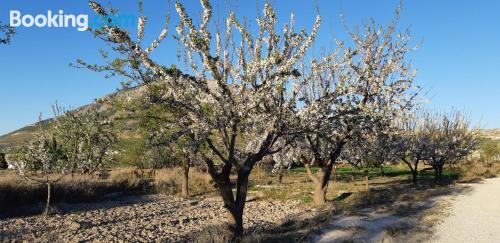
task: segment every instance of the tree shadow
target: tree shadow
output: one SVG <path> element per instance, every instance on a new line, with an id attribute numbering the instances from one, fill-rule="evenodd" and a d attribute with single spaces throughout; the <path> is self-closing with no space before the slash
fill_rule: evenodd
<path id="1" fill-rule="evenodd" d="M 424 238 L 430 236 L 431 230 L 428 224 L 421 224 L 422 217 L 431 210 L 435 210 L 439 197 L 449 195 L 469 193 L 471 189 L 467 186 L 453 187 L 440 186 L 423 184 L 417 187 L 412 187 L 411 184 L 404 183 L 380 188 L 375 188 L 365 192 L 356 193 L 348 192 L 344 193 L 330 201 L 330 207 L 319 212 L 313 218 L 306 215 L 296 215 L 274 228 L 268 229 L 257 236 L 253 235 L 249 236 L 251 242 L 381 242 L 385 239 L 390 238 L 396 242 L 409 242 L 411 236 L 414 240 L 418 237 Z"/>
<path id="2" fill-rule="evenodd" d="M 149 202 L 148 193 L 141 189 L 131 190 L 112 188 L 114 189 L 107 188 L 99 189 L 92 188 L 98 192 L 86 193 L 79 193 L 75 191 L 70 192 L 57 188 L 53 193 L 53 201 L 51 202 L 52 214 L 64 214 L 81 212 L 91 210 L 105 209 L 123 206 L 132 204 L 145 203 Z M 12 192 L 6 200 L 1 202 L 2 207 L 0 210 L 0 219 L 5 219 L 40 215 L 45 206 L 46 194 L 43 188 L 32 192 L 32 194 L 20 199 L 15 197 L 20 192 Z"/>

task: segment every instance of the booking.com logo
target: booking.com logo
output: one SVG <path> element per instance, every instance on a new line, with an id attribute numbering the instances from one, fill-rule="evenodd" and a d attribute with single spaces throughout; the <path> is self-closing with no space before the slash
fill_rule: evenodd
<path id="1" fill-rule="evenodd" d="M 117 15 L 104 17 L 99 15 L 95 15 L 89 18 L 89 15 L 82 14 L 78 15 L 70 14 L 64 14 L 64 10 L 60 10 L 56 13 L 51 12 L 53 11 L 48 10 L 46 15 L 42 14 L 39 14 L 35 16 L 28 14 L 23 14 L 18 10 L 10 10 L 10 27 L 18 27 L 22 26 L 27 28 L 31 27 L 46 28 L 75 28 L 79 31 L 85 31 L 89 28 L 97 29 L 106 25 L 116 27 L 126 28 L 127 27 L 133 27 L 136 23 L 136 17 L 132 15 Z"/>

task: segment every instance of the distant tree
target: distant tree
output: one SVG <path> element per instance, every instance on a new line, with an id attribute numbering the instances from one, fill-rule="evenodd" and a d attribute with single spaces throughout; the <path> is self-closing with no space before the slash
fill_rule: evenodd
<path id="1" fill-rule="evenodd" d="M 154 148 L 163 148 L 164 151 L 168 152 L 171 161 L 170 166 L 174 165 L 179 166 L 182 170 L 181 193 L 182 197 L 189 197 L 189 172 L 191 167 L 195 165 L 199 165 L 201 161 L 199 157 L 199 152 L 201 148 L 199 143 L 196 143 L 196 139 L 190 137 L 185 139 L 182 135 L 170 134 L 166 136 L 162 134 L 154 134 L 159 137 L 154 137 L 151 139 L 151 143 Z"/>
<path id="2" fill-rule="evenodd" d="M 416 113 L 410 118 L 406 119 L 400 124 L 400 128 L 394 138 L 395 145 L 394 148 L 399 158 L 408 166 L 412 173 L 413 184 L 417 186 L 417 178 L 420 164 L 424 163 L 431 166 L 434 171 L 435 178 L 434 179 L 436 184 L 442 180 L 443 168 L 446 164 L 450 164 L 464 158 L 473 152 L 477 144 L 477 129 L 470 129 L 470 124 L 460 112 L 453 111 L 449 113 L 433 113 L 425 111 Z"/>
<path id="3" fill-rule="evenodd" d="M 19 175 L 30 182 L 47 186 L 47 194 L 46 205 L 42 215 L 46 216 L 49 214 L 50 208 L 52 185 L 60 180 L 71 171 L 73 164 L 68 161 L 64 155 L 64 152 L 62 147 L 57 140 L 56 137 L 46 131 L 39 125 L 39 127 L 32 141 L 27 145 L 20 148 L 14 155 L 14 163 L 19 173 Z"/>
<path id="4" fill-rule="evenodd" d="M 394 147 L 394 151 L 397 157 L 407 165 L 411 172 L 412 176 L 412 182 L 415 187 L 418 183 L 419 166 L 427 159 L 430 140 L 427 130 L 425 127 L 429 120 L 430 119 L 429 114 L 424 112 L 420 113 L 415 112 L 415 113 L 398 121 L 398 127 L 394 130 L 393 137 L 395 146 Z"/>
<path id="5" fill-rule="evenodd" d="M 12 37 L 15 33 L 14 28 L 8 25 L 3 24 L 0 20 L 0 44 L 10 44 L 11 39 Z"/>
<path id="6" fill-rule="evenodd" d="M 393 134 L 395 130 L 393 122 L 381 120 L 379 121 L 374 121 L 372 132 L 363 134 L 354 138 L 348 142 L 342 152 L 340 159 L 350 164 L 356 168 L 360 168 L 364 170 L 366 187 L 368 190 L 369 186 L 369 173 L 371 168 L 379 169 L 381 176 L 385 176 L 384 166 L 389 163 L 393 163 L 400 160 L 397 157 L 396 150 L 393 148 L 396 146 Z"/>
<path id="7" fill-rule="evenodd" d="M 139 170 L 137 176 L 142 180 L 146 179 L 146 174 L 147 170 L 151 169 L 155 170 L 155 165 L 149 162 L 153 162 L 147 158 L 147 152 L 149 148 L 145 137 L 142 134 L 139 138 L 135 138 L 119 139 L 117 143 L 117 147 L 118 151 L 117 161 L 122 164 L 135 167 Z M 154 161 L 157 163 L 162 161 Z"/>
<path id="8" fill-rule="evenodd" d="M 170 105 L 156 102 L 161 99 L 163 93 L 167 91 L 164 86 L 154 83 L 142 88 L 145 91 L 134 97 L 127 96 L 117 97 L 112 101 L 120 112 L 119 115 L 120 120 L 136 120 L 141 135 L 141 139 L 144 139 L 141 161 L 141 165 L 146 166 L 153 169 L 153 174 L 156 169 L 162 167 L 172 167 L 177 166 L 181 168 L 182 174 L 181 192 L 183 197 L 188 197 L 189 193 L 188 182 L 188 178 L 190 167 L 202 163 L 198 155 L 203 146 L 201 140 L 197 139 L 186 127 L 190 124 L 185 124 L 188 120 L 178 118 L 187 115 L 184 111 L 177 109 L 172 109 Z"/>
<path id="9" fill-rule="evenodd" d="M 343 152 L 341 158 L 347 161 L 357 167 L 361 166 L 367 168 L 379 168 L 382 176 L 384 176 L 384 164 L 399 161 L 394 148 L 396 146 L 393 133 L 396 129 L 393 122 L 389 121 L 374 123 L 373 133 L 364 134 L 352 140 L 348 143 L 346 148 Z"/>
<path id="10" fill-rule="evenodd" d="M 0 170 L 3 170 L 8 169 L 8 164 L 6 160 L 6 157 L 4 153 L 0 153 Z"/>
<path id="11" fill-rule="evenodd" d="M 429 139 L 429 144 L 427 148 L 427 164 L 431 165 L 434 170 L 435 177 L 434 180 L 436 184 L 442 181 L 443 169 L 446 164 L 451 164 L 457 162 L 472 153 L 475 149 L 478 142 L 477 129 L 470 129 L 470 122 L 459 111 L 453 111 L 449 113 L 432 114 L 431 119 L 427 120 L 426 128 Z"/>
<path id="12" fill-rule="evenodd" d="M 278 174 L 278 183 L 282 184 L 282 180 L 284 175 L 285 170 L 286 170 L 290 169 L 293 164 L 300 164 L 300 154 L 298 151 L 300 148 L 296 145 L 297 141 L 295 141 L 289 146 L 288 146 L 284 149 L 272 155 L 268 156 L 273 162 L 274 160 L 274 165 L 272 171 L 274 173 Z"/>

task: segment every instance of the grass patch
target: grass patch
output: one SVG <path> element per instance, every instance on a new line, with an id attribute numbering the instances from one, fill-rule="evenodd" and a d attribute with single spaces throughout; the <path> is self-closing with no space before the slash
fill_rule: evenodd
<path id="1" fill-rule="evenodd" d="M 365 176 L 368 169 L 368 176 L 375 177 L 382 176 L 382 172 L 380 168 L 361 168 L 357 169 L 350 167 L 338 167 L 336 170 L 336 174 L 342 176 L 352 175 L 357 176 Z M 398 166 L 387 166 L 383 168 L 384 176 L 393 176 L 410 175 L 411 171 L 406 168 Z M 289 170 L 292 173 L 307 173 L 305 167 L 295 167 Z M 311 169 L 314 174 L 319 171 L 319 167 L 312 167 Z"/>

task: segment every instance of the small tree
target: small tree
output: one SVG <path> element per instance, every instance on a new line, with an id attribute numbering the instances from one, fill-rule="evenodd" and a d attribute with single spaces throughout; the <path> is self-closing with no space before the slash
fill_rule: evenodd
<path id="1" fill-rule="evenodd" d="M 191 167 L 197 164 L 200 164 L 199 154 L 202 150 L 203 146 L 200 142 L 200 140 L 195 137 L 195 135 L 186 130 L 180 130 L 173 127 L 166 128 L 164 127 L 156 130 L 154 133 L 152 130 L 148 139 L 150 145 L 155 149 L 161 149 L 168 152 L 169 162 L 168 166 L 179 166 L 182 170 L 181 195 L 184 197 L 189 197 L 189 172 Z M 176 124 L 174 123 L 162 123 L 165 124 Z"/>
<path id="2" fill-rule="evenodd" d="M 280 151 L 268 157 L 274 161 L 274 163 L 275 163 L 273 167 L 272 172 L 278 174 L 278 183 L 282 184 L 282 180 L 284 175 L 285 169 L 287 170 L 291 168 L 292 164 L 296 164 L 300 163 L 300 156 L 299 147 L 296 145 L 297 141 L 296 141 L 291 144 L 291 145 Z"/>
<path id="3" fill-rule="evenodd" d="M 117 146 L 118 148 L 118 156 L 117 161 L 123 164 L 136 167 L 139 171 L 140 174 L 136 174 L 141 180 L 145 179 L 147 169 L 154 168 L 154 164 L 149 163 L 153 161 L 149 159 L 147 154 L 149 147 L 145 138 L 146 137 L 141 136 L 140 138 L 136 138 L 120 139 Z"/>
<path id="4" fill-rule="evenodd" d="M 384 165 L 399 160 L 396 155 L 394 133 L 397 129 L 395 126 L 394 122 L 381 120 L 378 123 L 374 123 L 372 133 L 362 135 L 351 141 L 343 154 L 342 158 L 348 161 L 348 162 L 353 161 L 355 166 L 359 165 L 370 168 L 379 168 L 382 176 L 384 176 Z"/>
<path id="5" fill-rule="evenodd" d="M 399 121 L 398 126 L 394 133 L 394 150 L 397 157 L 407 165 L 411 172 L 412 176 L 412 182 L 415 187 L 418 183 L 419 165 L 427 159 L 427 154 L 429 146 L 429 137 L 424 125 L 430 120 L 428 113 L 415 113 L 411 116 L 405 117 Z"/>
<path id="6" fill-rule="evenodd" d="M 429 137 L 429 143 L 426 162 L 433 167 L 435 176 L 434 182 L 437 183 L 442 182 L 443 168 L 446 164 L 450 164 L 464 158 L 470 154 L 475 150 L 478 140 L 478 130 L 470 128 L 470 122 L 459 112 L 453 111 L 448 114 L 444 113 L 433 115 L 426 125 L 427 133 Z"/>
<path id="7" fill-rule="evenodd" d="M 42 129 L 41 125 L 39 125 L 39 129 L 35 135 L 34 140 L 29 143 L 29 145 L 21 147 L 15 156 L 14 160 L 20 176 L 31 182 L 47 186 L 47 194 L 46 205 L 42 215 L 46 216 L 49 214 L 51 199 L 51 193 L 52 185 L 60 180 L 71 171 L 73 164 L 68 161 L 64 155 L 63 147 L 58 142 L 55 136 L 52 135 Z"/>
<path id="8" fill-rule="evenodd" d="M 57 118 L 54 121 L 54 134 L 58 139 L 69 163 L 73 164 L 72 172 L 77 172 L 85 174 L 92 174 L 104 168 L 114 160 L 113 147 L 116 141 L 116 136 L 110 122 L 106 119 L 94 108 L 90 108 L 86 110 L 76 111 L 64 111 L 57 105 L 53 108 Z"/>
<path id="9" fill-rule="evenodd" d="M 375 123 L 373 133 L 360 136 L 350 141 L 346 146 L 341 156 L 341 159 L 346 161 L 356 167 L 363 167 L 365 170 L 365 178 L 367 190 L 369 186 L 369 168 L 376 168 L 380 169 L 381 176 L 384 176 L 384 164 L 399 160 L 396 155 L 394 139 L 392 134 L 394 130 L 392 123 L 388 121 L 385 121 L 377 125 Z"/>

